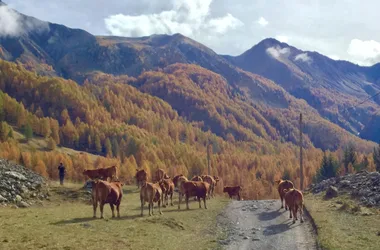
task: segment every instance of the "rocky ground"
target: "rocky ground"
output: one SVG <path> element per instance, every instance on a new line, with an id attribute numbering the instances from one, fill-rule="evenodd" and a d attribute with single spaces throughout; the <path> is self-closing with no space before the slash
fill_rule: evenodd
<path id="1" fill-rule="evenodd" d="M 48 186 L 45 179 L 41 176 L 23 166 L 7 161 L 9 160 L 0 159 L 0 206 L 12 206 L 16 208 L 21 207 L 28 207 L 33 204 L 41 202 L 43 200 L 49 199 L 49 193 Z"/>
<path id="2" fill-rule="evenodd" d="M 358 200 L 360 204 L 365 206 L 372 207 L 380 207 L 380 172 L 375 172 L 362 171 L 355 174 L 350 174 L 333 178 L 328 179 L 321 182 L 310 187 L 308 190 L 315 194 L 323 191 L 327 191 L 327 198 L 337 196 L 341 194 L 350 194 L 354 199 Z"/>

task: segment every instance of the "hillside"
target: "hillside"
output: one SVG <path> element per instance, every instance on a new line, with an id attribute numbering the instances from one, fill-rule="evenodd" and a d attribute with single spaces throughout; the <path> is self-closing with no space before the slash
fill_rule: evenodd
<path id="1" fill-rule="evenodd" d="M 352 107 L 357 105 L 369 97 L 380 91 L 379 81 L 380 79 L 377 69 L 380 64 L 369 67 L 362 67 L 346 61 L 335 61 L 316 52 L 303 51 L 274 39 L 266 39 L 261 42 L 237 57 L 225 56 L 230 62 L 246 71 L 261 75 L 272 80 L 286 89 L 289 93 L 298 98 L 304 99 L 308 104 L 316 109 L 321 116 L 329 120 L 353 133 L 358 134 L 363 138 L 378 141 L 380 138 L 378 134 L 368 132 L 374 130 L 367 127 L 373 128 L 373 122 L 378 120 L 380 100 L 378 96 L 352 109 Z"/>

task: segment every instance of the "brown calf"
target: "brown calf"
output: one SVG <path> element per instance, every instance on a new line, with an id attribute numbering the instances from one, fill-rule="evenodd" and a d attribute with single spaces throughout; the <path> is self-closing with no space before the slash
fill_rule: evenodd
<path id="1" fill-rule="evenodd" d="M 230 199 L 232 199 L 233 196 L 237 196 L 239 198 L 236 200 L 241 200 L 241 193 L 242 187 L 240 186 L 225 186 L 223 189 L 223 191 L 224 193 L 228 193 Z"/>
<path id="2" fill-rule="evenodd" d="M 294 188 L 294 184 L 291 181 L 287 180 L 283 180 L 281 179 L 274 182 L 278 185 L 278 191 L 281 201 L 281 208 L 284 208 L 283 204 L 285 193 L 283 192 L 285 188 L 286 189 L 290 189 Z M 288 208 L 285 202 L 285 210 L 289 209 Z"/>
<path id="3" fill-rule="evenodd" d="M 170 178 L 165 172 L 163 169 L 159 168 L 155 173 L 155 179 L 154 181 L 158 182 L 162 180 L 162 179 L 166 179 Z"/>
<path id="4" fill-rule="evenodd" d="M 93 210 L 94 213 L 92 217 L 96 218 L 96 213 L 98 202 L 100 209 L 101 217 L 99 218 L 103 218 L 103 212 L 104 204 L 110 204 L 112 212 L 112 217 L 115 218 L 114 209 L 114 205 L 116 205 L 117 212 L 117 216 L 120 217 L 119 209 L 121 201 L 123 195 L 122 188 L 123 184 L 119 182 L 110 182 L 99 180 L 97 180 L 92 182 L 92 192 Z"/>
<path id="5" fill-rule="evenodd" d="M 168 196 L 170 195 L 171 202 L 171 206 L 173 206 L 173 201 L 172 199 L 174 191 L 174 184 L 172 180 L 170 179 L 162 179 L 159 183 L 159 184 L 161 188 L 163 193 L 162 197 L 162 201 L 163 207 L 166 207 L 168 204 Z M 167 202 L 164 202 L 164 198 L 165 200 Z"/>
<path id="6" fill-rule="evenodd" d="M 180 209 L 181 199 L 182 201 L 182 196 L 185 195 L 187 209 L 189 209 L 189 204 L 188 206 L 189 198 L 195 196 L 196 196 L 198 200 L 199 204 L 199 208 L 201 208 L 201 197 L 203 200 L 205 209 L 207 209 L 206 200 L 207 193 L 209 192 L 210 186 L 207 182 L 195 181 L 185 181 L 185 180 L 180 182 L 179 192 L 180 192 L 179 198 L 178 209 Z"/>
<path id="7" fill-rule="evenodd" d="M 285 189 L 283 190 L 284 194 L 285 206 L 289 206 L 290 218 L 292 218 L 292 213 L 293 215 L 293 224 L 298 220 L 297 213 L 299 209 L 300 217 L 300 222 L 302 223 L 304 222 L 303 217 L 303 213 L 304 201 L 302 192 L 299 190 L 293 188 L 291 189 Z"/>
<path id="8" fill-rule="evenodd" d="M 154 203 L 157 202 L 158 203 L 159 213 L 162 214 L 161 210 L 162 190 L 158 183 L 153 183 L 145 182 L 141 188 L 140 192 L 141 210 L 141 216 L 143 216 L 143 208 L 145 204 L 145 202 L 148 202 L 149 216 L 153 215 L 154 214 L 153 209 Z"/>
<path id="9" fill-rule="evenodd" d="M 146 181 L 147 183 L 148 177 L 148 175 L 146 171 L 142 169 L 142 170 L 135 169 L 137 170 L 135 171 L 137 171 L 135 175 L 136 183 L 137 187 L 143 186 Z"/>
<path id="10" fill-rule="evenodd" d="M 202 181 L 209 183 L 210 187 L 208 195 L 208 198 L 211 199 L 211 196 L 214 196 L 214 190 L 216 183 L 215 179 L 212 176 L 208 175 L 203 175 L 202 179 L 204 180 Z"/>

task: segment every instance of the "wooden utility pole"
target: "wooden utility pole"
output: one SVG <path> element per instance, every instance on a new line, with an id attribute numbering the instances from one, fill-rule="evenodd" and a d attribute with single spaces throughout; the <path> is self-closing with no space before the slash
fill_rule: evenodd
<path id="1" fill-rule="evenodd" d="M 208 142 L 207 149 L 207 155 L 208 171 L 208 175 L 211 175 L 211 171 L 210 167 L 211 169 L 210 163 L 210 159 L 211 155 L 209 154 L 211 154 L 210 149 L 211 144 L 212 143 Z"/>
<path id="2" fill-rule="evenodd" d="M 303 149 L 302 134 L 302 113 L 300 113 L 299 125 L 300 133 L 300 165 L 300 189 L 302 192 L 303 188 L 304 181 L 303 168 L 303 152 L 302 147 Z"/>

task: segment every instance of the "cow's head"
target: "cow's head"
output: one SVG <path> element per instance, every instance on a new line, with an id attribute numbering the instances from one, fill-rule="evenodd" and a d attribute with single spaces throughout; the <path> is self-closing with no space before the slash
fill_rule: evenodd
<path id="1" fill-rule="evenodd" d="M 223 192 L 228 192 L 228 187 L 224 186 L 223 188 Z"/>
<path id="2" fill-rule="evenodd" d="M 136 180 L 137 187 L 143 186 L 146 181 L 147 183 L 147 172 L 144 170 L 143 169 L 141 170 L 136 169 L 136 171 L 137 171 L 135 176 Z"/>
<path id="3" fill-rule="evenodd" d="M 218 176 L 214 176 L 214 179 L 216 182 L 215 186 L 217 186 L 217 184 L 220 180 Z"/>
<path id="4" fill-rule="evenodd" d="M 282 182 L 284 181 L 281 179 L 277 180 L 275 180 L 275 183 L 278 185 Z"/>
<path id="5" fill-rule="evenodd" d="M 165 172 L 164 177 L 164 179 L 170 179 L 170 175 L 169 177 Z"/>

